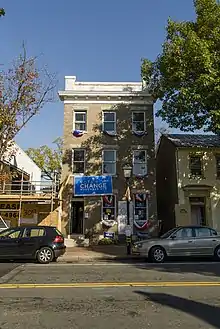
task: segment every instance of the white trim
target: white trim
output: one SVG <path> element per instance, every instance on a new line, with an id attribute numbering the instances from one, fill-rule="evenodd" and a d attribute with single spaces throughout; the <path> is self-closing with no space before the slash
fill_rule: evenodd
<path id="1" fill-rule="evenodd" d="M 151 97 L 151 95 L 140 90 L 141 91 L 130 91 L 126 92 L 116 91 L 117 92 L 102 91 L 102 90 L 94 92 L 92 91 L 88 91 L 84 92 L 79 90 L 73 89 L 74 90 L 59 91 L 58 93 L 60 97 L 104 97 L 141 97 L 145 98 L 147 97 Z"/>
<path id="2" fill-rule="evenodd" d="M 142 82 L 137 82 L 139 81 L 133 82 L 116 82 L 100 81 L 94 81 L 90 82 L 82 81 L 84 82 L 78 81 L 76 81 L 75 85 L 108 85 L 112 86 L 116 85 L 131 86 L 140 86 L 142 89 Z M 77 77 L 75 76 L 65 76 L 65 78 L 71 78 L 75 79 Z"/>
<path id="3" fill-rule="evenodd" d="M 145 111 L 141 110 L 143 111 L 137 110 L 133 110 L 132 112 L 132 131 L 139 133 L 147 131 L 146 130 L 146 115 Z M 134 130 L 133 127 L 133 123 L 136 122 L 142 122 L 140 121 L 135 121 L 133 120 L 134 118 L 134 113 L 139 113 L 144 114 L 144 130 L 142 131 Z"/>
<path id="4" fill-rule="evenodd" d="M 145 149 L 133 149 L 132 152 L 132 160 L 133 174 L 134 176 L 138 176 L 140 175 L 141 177 L 141 174 L 135 174 L 134 172 L 134 168 L 135 164 L 141 164 L 146 165 L 146 175 L 148 171 L 147 162 L 147 150 Z M 139 162 L 135 162 L 134 155 L 135 152 L 145 152 L 145 162 L 143 163 Z"/>
<path id="5" fill-rule="evenodd" d="M 114 149 L 103 149 L 102 152 L 102 175 L 116 176 L 117 170 L 116 165 L 117 167 L 117 151 Z M 108 161 L 107 163 L 114 163 L 115 165 L 115 172 L 113 173 L 104 173 L 104 152 L 110 152 L 108 151 L 114 152 L 114 159 L 116 160 L 112 161 Z"/>
<path id="6" fill-rule="evenodd" d="M 79 175 L 84 175 L 85 173 L 86 165 L 85 160 L 85 156 L 86 150 L 82 148 L 72 148 L 72 174 L 73 176 L 77 175 L 81 176 Z M 74 164 L 74 153 L 77 149 L 78 152 L 79 150 L 84 152 L 84 161 L 75 161 L 76 163 L 80 163 L 84 162 L 84 172 L 82 173 L 78 173 L 74 172 L 76 173 L 73 172 Z"/>
<path id="7" fill-rule="evenodd" d="M 83 109 L 75 109 L 74 107 L 73 112 L 73 131 L 76 130 L 76 126 L 75 128 L 76 123 L 85 123 L 85 127 L 86 129 L 81 131 L 86 132 L 87 132 L 87 110 Z M 84 114 L 85 114 L 85 121 L 76 121 L 75 117 L 77 116 L 75 115 L 79 113 Z"/>
<path id="8" fill-rule="evenodd" d="M 114 201 L 114 220 L 111 220 L 109 221 L 113 221 L 117 222 L 116 206 L 116 200 L 117 202 L 116 194 L 111 194 L 112 197 L 113 195 Z M 103 212 L 104 214 L 103 209 L 103 197 L 106 195 L 102 195 L 104 196 L 101 196 L 101 222 L 105 222 L 105 221 L 107 222 L 108 220 L 104 220 L 103 217 Z M 108 193 L 107 195 L 109 195 Z M 110 226 L 112 226 L 111 224 Z"/>
<path id="9" fill-rule="evenodd" d="M 64 104 L 130 104 L 147 105 L 152 105 L 153 103 L 153 101 L 149 100 L 119 100 L 121 101 L 115 100 L 107 100 L 109 101 L 103 100 L 79 100 L 75 99 L 77 100 L 63 100 Z"/>
<path id="10" fill-rule="evenodd" d="M 117 122 L 116 112 L 114 111 L 103 110 L 102 113 L 102 131 L 105 132 L 105 131 L 108 132 L 115 132 L 116 134 L 117 130 L 117 124 L 116 120 Z M 104 118 L 105 113 L 113 113 L 114 115 L 114 121 L 105 121 Z M 105 130 L 104 128 L 104 124 L 107 123 L 109 123 L 107 122 L 114 123 L 114 129 L 113 131 Z"/>

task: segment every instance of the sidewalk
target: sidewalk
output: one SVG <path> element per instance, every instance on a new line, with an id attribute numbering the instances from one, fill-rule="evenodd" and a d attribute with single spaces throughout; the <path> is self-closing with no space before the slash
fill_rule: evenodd
<path id="1" fill-rule="evenodd" d="M 66 249 L 66 252 L 62 257 L 58 258 L 58 262 L 69 262 L 67 263 L 74 262 L 72 263 L 79 262 L 84 262 L 105 261 L 110 260 L 123 261 L 135 259 L 136 259 L 140 256 L 134 255 L 128 255 L 126 254 L 127 250 L 125 245 L 116 246 L 114 245 L 110 245 L 106 246 L 102 246 L 84 247 L 70 247 Z"/>

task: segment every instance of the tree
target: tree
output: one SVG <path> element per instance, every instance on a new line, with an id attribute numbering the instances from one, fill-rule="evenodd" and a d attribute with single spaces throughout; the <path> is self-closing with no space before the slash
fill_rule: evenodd
<path id="1" fill-rule="evenodd" d="M 220 28 L 220 4 L 213 0 L 194 0 L 194 4 L 196 15 L 196 21 L 190 21 L 177 22 L 169 19 L 167 26 L 167 36 L 162 48 L 162 52 L 157 58 L 155 62 L 152 62 L 147 59 L 143 59 L 141 70 L 143 80 L 148 87 L 155 100 L 162 100 L 162 106 L 158 111 L 156 115 L 160 117 L 169 124 L 170 127 L 179 128 L 183 131 L 193 131 L 196 129 L 202 129 L 216 133 L 220 131 Z"/>
<path id="2" fill-rule="evenodd" d="M 3 16 L 5 16 L 5 12 L 4 8 L 0 8 L 0 17 Z"/>
<path id="3" fill-rule="evenodd" d="M 31 119 L 32 117 L 36 115 L 45 104 L 53 100 L 53 91 L 56 85 L 55 76 L 48 73 L 47 68 L 37 69 L 37 57 L 32 57 L 28 58 L 26 52 L 24 45 L 23 47 L 23 52 L 13 64 L 9 70 L 0 74 L 0 155 L 0 161 L 4 160 L 4 156 L 10 148 L 11 144 L 13 144 L 13 140 L 17 134 Z"/>
<path id="4" fill-rule="evenodd" d="M 52 143 L 56 145 L 55 149 L 51 148 L 46 145 L 44 145 L 38 148 L 29 148 L 26 152 L 31 159 L 36 163 L 43 172 L 45 176 L 50 177 L 48 178 L 53 178 L 55 173 L 60 173 L 62 161 L 62 150 L 63 142 L 62 138 L 59 137 Z"/>

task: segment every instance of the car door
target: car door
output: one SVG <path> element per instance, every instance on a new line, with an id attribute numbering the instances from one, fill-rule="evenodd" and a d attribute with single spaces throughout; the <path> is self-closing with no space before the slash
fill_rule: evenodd
<path id="1" fill-rule="evenodd" d="M 195 230 L 195 238 L 196 254 L 199 256 L 211 256 L 214 254 L 214 250 L 218 243 L 217 237 L 217 233 L 215 230 L 211 229 L 208 227 L 197 227 L 193 230 Z"/>
<path id="2" fill-rule="evenodd" d="M 12 257 L 16 258 L 19 257 L 19 239 L 23 231 L 23 229 L 21 228 L 16 228 L 14 229 L 9 229 L 4 231 L 0 233 L 0 258 L 8 258 Z"/>
<path id="3" fill-rule="evenodd" d="M 169 249 L 170 256 L 193 256 L 195 253 L 195 245 L 194 241 L 195 241 L 193 229 L 190 227 L 183 227 L 185 228 L 181 228 L 174 233 L 170 238 L 171 239 L 173 243 L 169 245 L 170 251 Z"/>
<path id="4" fill-rule="evenodd" d="M 36 251 L 42 243 L 46 233 L 44 228 L 35 228 L 31 227 L 33 228 L 25 228 L 21 238 L 20 239 L 20 251 L 21 255 L 26 258 L 31 257 L 35 255 Z"/>

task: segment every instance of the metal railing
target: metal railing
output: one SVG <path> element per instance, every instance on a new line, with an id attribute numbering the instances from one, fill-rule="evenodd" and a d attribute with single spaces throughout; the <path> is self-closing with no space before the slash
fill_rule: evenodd
<path id="1" fill-rule="evenodd" d="M 9 195 L 30 195 L 28 196 L 35 195 L 43 196 L 50 195 L 57 198 L 58 194 L 59 187 L 57 183 L 51 180 L 52 181 L 38 181 L 12 180 L 11 182 L 7 182 L 3 181 L 0 182 L 0 194 Z"/>

